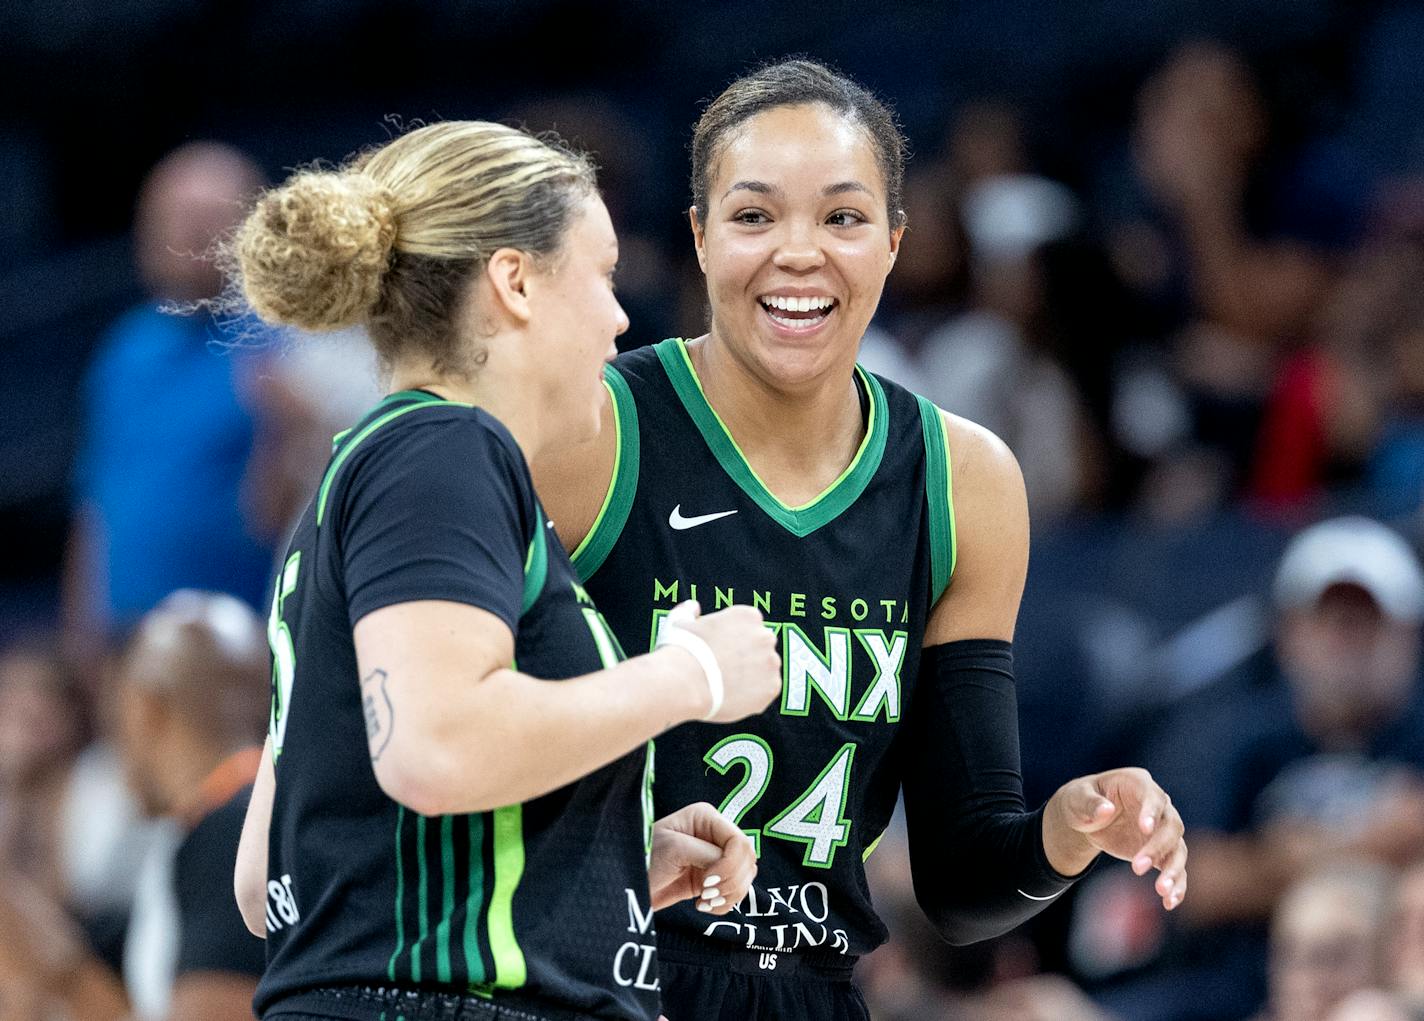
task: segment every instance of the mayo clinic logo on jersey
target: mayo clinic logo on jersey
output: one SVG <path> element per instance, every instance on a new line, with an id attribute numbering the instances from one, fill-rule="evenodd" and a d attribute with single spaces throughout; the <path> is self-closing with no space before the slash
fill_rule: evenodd
<path id="1" fill-rule="evenodd" d="M 656 958 L 656 934 L 652 926 L 653 916 L 651 905 L 645 910 L 641 907 L 636 891 L 625 887 L 627 902 L 627 930 L 634 938 L 624 942 L 615 953 L 613 964 L 613 978 L 617 985 L 647 991 L 658 991 L 659 985 Z"/>
<path id="2" fill-rule="evenodd" d="M 762 951 L 757 964 L 763 970 L 775 970 L 777 963 L 777 954 L 805 949 L 829 949 L 845 955 L 849 952 L 848 934 L 842 929 L 832 929 L 824 924 L 830 915 L 830 897 L 825 883 L 813 882 L 779 887 L 751 888 L 732 914 L 712 921 L 704 930 L 704 936 L 735 936 L 747 949 Z"/>

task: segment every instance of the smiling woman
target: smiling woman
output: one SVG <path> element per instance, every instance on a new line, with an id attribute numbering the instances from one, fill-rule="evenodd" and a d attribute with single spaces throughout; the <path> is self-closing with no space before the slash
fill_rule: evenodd
<path id="1" fill-rule="evenodd" d="M 724 350 L 749 371 L 781 387 L 797 387 L 831 375 L 848 380 L 860 339 L 877 305 L 905 228 L 899 207 L 904 147 L 887 111 L 867 94 L 845 89 L 848 109 L 839 109 L 822 101 L 776 105 L 755 112 L 744 103 L 715 101 L 699 123 L 694 142 L 694 205 L 689 215 L 699 263 L 706 276 L 713 309 L 712 332 L 717 350 L 695 355 L 698 361 Z M 809 151 L 802 141 L 809 137 L 818 141 Z"/>
<path id="2" fill-rule="evenodd" d="M 771 65 L 736 81 L 707 108 L 694 133 L 690 227 L 713 310 L 708 335 L 623 354 L 608 370 L 604 430 L 594 442 L 535 464 L 539 486 L 582 577 L 625 646 L 655 644 L 680 591 L 761 605 L 781 646 L 784 665 L 780 706 L 734 727 L 685 724 L 661 738 L 656 801 L 711 800 L 758 845 L 759 880 L 735 911 L 713 920 L 673 905 L 658 916 L 664 1012 L 671 1021 L 801 1018 L 823 1021 L 869 1016 L 849 977 L 857 957 L 884 942 L 885 930 L 868 899 L 863 867 L 904 791 L 917 896 L 946 939 L 963 943 L 1005 932 L 1056 899 L 1102 850 L 1161 872 L 1155 889 L 1170 910 L 1186 891 L 1182 823 L 1163 791 L 1142 770 L 1122 769 L 1071 781 L 1037 811 L 1026 811 L 1021 785 L 1010 643 L 1027 565 L 1027 512 L 1021 476 L 1012 454 L 990 433 L 855 365 L 857 353 L 903 239 L 903 143 L 889 110 L 864 88 L 821 65 L 800 59 Z"/>

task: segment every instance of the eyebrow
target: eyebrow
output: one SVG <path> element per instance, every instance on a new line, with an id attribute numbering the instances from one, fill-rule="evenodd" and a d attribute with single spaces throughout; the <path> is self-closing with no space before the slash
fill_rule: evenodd
<path id="1" fill-rule="evenodd" d="M 823 190 L 823 195 L 830 196 L 842 194 L 850 192 L 861 192 L 868 195 L 872 193 L 870 189 L 859 181 L 850 180 L 842 182 L 829 186 Z"/>
<path id="2" fill-rule="evenodd" d="M 782 193 L 779 187 L 765 182 L 754 180 L 743 180 L 735 183 L 724 194 L 723 199 L 734 192 L 742 190 L 779 197 Z M 868 195 L 872 194 L 869 188 L 860 182 L 853 180 L 848 180 L 828 186 L 821 191 L 823 196 L 833 196 L 853 192 L 860 192 Z"/>
<path id="3" fill-rule="evenodd" d="M 777 187 L 762 181 L 750 180 L 744 180 L 734 183 L 724 194 L 723 198 L 737 191 L 745 190 L 761 194 L 780 195 L 782 191 Z"/>

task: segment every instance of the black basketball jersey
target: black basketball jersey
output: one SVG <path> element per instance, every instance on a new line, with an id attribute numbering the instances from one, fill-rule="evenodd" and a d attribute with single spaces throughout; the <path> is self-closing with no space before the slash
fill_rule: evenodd
<path id="1" fill-rule="evenodd" d="M 274 655 L 271 729 L 276 785 L 269 846 L 268 967 L 255 1000 L 259 1013 L 302 990 L 356 985 L 426 989 L 559 1006 L 599 1018 L 648 1020 L 657 1016 L 655 942 L 646 871 L 651 835 L 651 744 L 551 794 L 486 813 L 425 817 L 388 798 L 377 783 L 368 747 L 367 717 L 383 717 L 380 678 L 359 679 L 352 632 L 357 619 L 381 606 L 422 599 L 448 599 L 482 607 L 506 620 L 514 634 L 517 668 L 536 677 L 560 680 L 616 664 L 622 651 L 580 584 L 537 502 L 521 452 L 505 428 L 487 412 L 416 390 L 391 395 L 338 441 L 320 489 L 298 524 L 277 583 L 269 629 Z"/>
<path id="2" fill-rule="evenodd" d="M 658 914 L 658 929 L 668 941 L 704 938 L 764 951 L 861 955 L 883 942 L 887 932 L 869 902 L 862 866 L 890 819 L 901 786 L 896 737 L 915 682 L 928 611 L 949 580 L 955 554 L 947 440 L 937 408 L 896 385 L 857 368 L 856 375 L 866 409 L 866 436 L 852 463 L 826 493 L 800 508 L 783 505 L 760 482 L 704 395 L 682 340 L 673 339 L 621 356 L 605 373 L 616 411 L 618 454 L 610 488 L 592 531 L 574 552 L 573 562 L 625 647 L 642 652 L 654 643 L 660 620 L 682 599 L 697 598 L 706 613 L 736 602 L 756 606 L 778 635 L 784 671 L 782 697 L 761 715 L 733 724 L 686 724 L 658 738 L 659 764 L 654 796 L 657 816 L 693 801 L 708 800 L 741 826 L 757 844 L 760 860 L 756 885 L 735 912 L 716 919 L 681 904 Z"/>

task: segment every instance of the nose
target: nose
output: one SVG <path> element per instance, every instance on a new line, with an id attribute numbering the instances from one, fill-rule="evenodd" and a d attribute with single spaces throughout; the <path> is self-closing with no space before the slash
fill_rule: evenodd
<path id="1" fill-rule="evenodd" d="M 815 235 L 815 225 L 798 221 L 788 221 L 775 251 L 774 263 L 778 268 L 793 272 L 805 272 L 817 269 L 825 263 L 824 253 Z"/>
<path id="2" fill-rule="evenodd" d="M 615 302 L 617 309 L 617 314 L 615 322 L 616 330 L 615 335 L 621 335 L 627 331 L 630 325 L 630 321 L 620 302 Z"/>

